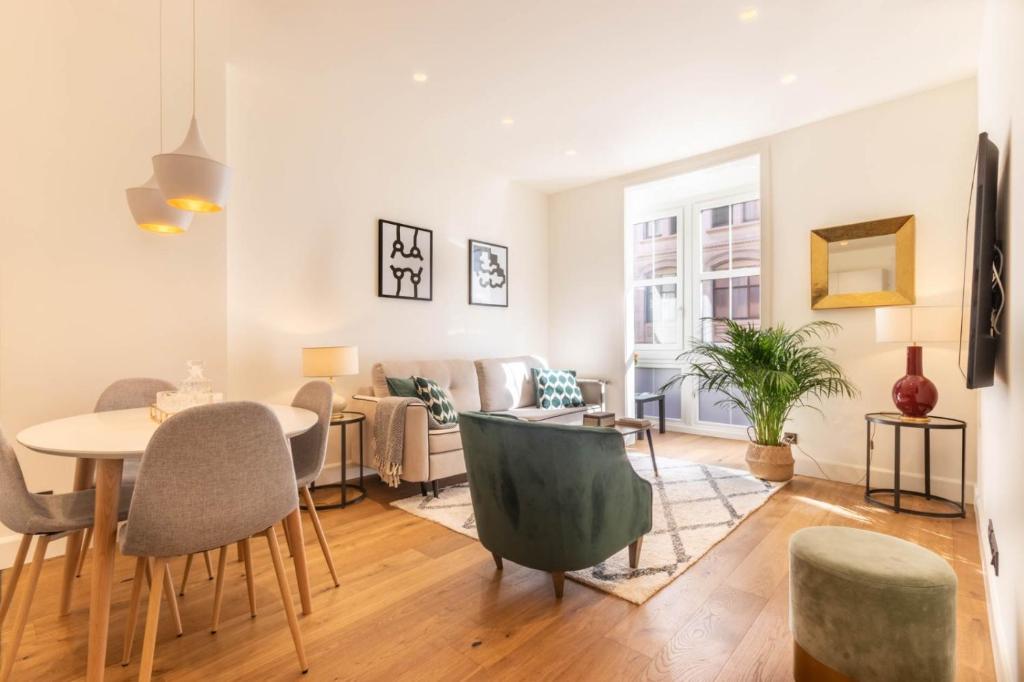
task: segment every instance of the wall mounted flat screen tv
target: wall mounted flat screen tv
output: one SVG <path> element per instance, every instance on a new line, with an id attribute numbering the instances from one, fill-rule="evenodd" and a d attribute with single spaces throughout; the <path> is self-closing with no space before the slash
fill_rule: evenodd
<path id="1" fill-rule="evenodd" d="M 961 368 L 966 378 L 967 387 L 972 389 L 992 386 L 999 344 L 999 327 L 1004 299 L 1002 269 L 1002 253 L 999 239 L 997 203 L 998 149 L 985 132 L 981 133 L 978 140 L 973 238 L 969 251 L 973 265 L 967 273 L 969 281 L 965 283 L 965 294 L 969 286 L 969 310 L 964 305 L 969 329 L 966 352 L 966 366 L 964 366 L 964 338 L 961 338 Z"/>

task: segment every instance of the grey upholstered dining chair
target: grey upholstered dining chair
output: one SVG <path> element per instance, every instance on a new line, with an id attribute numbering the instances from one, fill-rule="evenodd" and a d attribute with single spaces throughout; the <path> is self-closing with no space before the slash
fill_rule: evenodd
<path id="1" fill-rule="evenodd" d="M 16 453 L 0 431 L 0 523 L 22 536 L 0 606 L 0 627 L 11 607 L 33 536 L 37 540 L 29 570 L 25 594 L 21 601 L 15 621 L 13 637 L 5 643 L 6 658 L 0 668 L 0 680 L 6 682 L 10 677 L 24 631 L 48 546 L 53 541 L 73 532 L 93 525 L 95 494 L 93 489 L 57 495 L 42 495 L 29 492 Z M 132 492 L 130 485 L 121 490 L 119 519 L 125 519 Z"/>
<path id="2" fill-rule="evenodd" d="M 121 528 L 121 553 L 137 557 L 125 642 L 126 660 L 131 650 L 141 590 L 141 577 L 149 557 L 155 560 L 154 574 L 162 573 L 170 559 L 220 547 L 220 564 L 223 569 L 227 547 L 261 533 L 267 539 L 286 615 L 302 672 L 308 669 L 301 635 L 273 525 L 293 512 L 298 504 L 294 470 L 288 445 L 277 418 L 267 406 L 250 402 L 228 402 L 191 408 L 171 417 L 156 430 L 143 457 L 126 524 Z M 150 680 L 153 667 L 162 585 L 155 580 L 150 590 L 139 680 Z M 214 600 L 213 631 L 216 631 L 223 593 L 221 569 Z"/>
<path id="3" fill-rule="evenodd" d="M 312 381 L 301 387 L 292 402 L 293 406 L 310 410 L 318 415 L 317 425 L 304 433 L 291 438 L 291 446 L 298 489 L 305 503 L 331 576 L 336 587 L 340 585 L 327 539 L 321 524 L 309 487 L 321 473 L 325 462 L 328 436 L 333 406 L 333 389 L 329 383 L 322 381 Z M 342 462 L 342 476 L 344 477 L 344 462 Z"/>
<path id="4" fill-rule="evenodd" d="M 145 408 L 155 403 L 159 392 L 176 390 L 176 386 L 171 382 L 158 378 L 138 377 L 117 380 L 104 389 L 97 400 L 94 409 L 96 413 L 128 409 Z M 83 570 L 86 556 L 91 543 L 92 527 L 86 530 L 79 554 L 75 577 L 80 577 Z M 122 478 L 125 483 L 135 483 L 140 462 L 134 460 L 125 460 Z M 213 576 L 210 556 L 208 552 L 203 554 L 208 578 L 212 580 Z M 189 561 L 182 579 L 180 594 L 184 596 L 186 583 L 191 565 Z"/>

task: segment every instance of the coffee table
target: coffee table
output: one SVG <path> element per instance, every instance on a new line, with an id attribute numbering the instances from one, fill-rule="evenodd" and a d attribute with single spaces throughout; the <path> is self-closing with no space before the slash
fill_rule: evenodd
<path id="1" fill-rule="evenodd" d="M 653 440 L 651 436 L 651 430 L 653 425 L 650 420 L 644 419 L 640 425 L 616 423 L 613 427 L 603 427 L 606 428 L 613 428 L 625 437 L 634 435 L 643 440 L 645 434 L 651 458 L 655 476 L 660 476 L 657 466 Z M 579 426 L 585 426 L 588 428 L 602 428 L 600 427 L 592 427 L 583 424 L 583 413 L 580 413 L 578 418 L 569 423 Z"/>

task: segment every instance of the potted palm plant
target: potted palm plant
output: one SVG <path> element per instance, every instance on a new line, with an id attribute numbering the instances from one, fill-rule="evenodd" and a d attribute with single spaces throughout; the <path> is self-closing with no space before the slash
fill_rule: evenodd
<path id="1" fill-rule="evenodd" d="M 745 458 L 751 473 L 764 480 L 783 481 L 792 478 L 794 461 L 789 443 L 782 443 L 784 425 L 794 407 L 818 407 L 812 403 L 831 397 L 853 397 L 858 391 L 845 376 L 840 366 L 828 357 L 828 350 L 814 342 L 841 329 L 838 324 L 825 321 L 811 322 L 792 331 L 780 325 L 759 330 L 727 319 L 714 319 L 714 323 L 724 325 L 725 343 L 696 342 L 693 348 L 677 358 L 689 362 L 689 368 L 673 377 L 662 387 L 663 391 L 692 377 L 695 381 L 697 390 L 718 393 L 721 397 L 715 404 L 736 407 L 750 422 L 747 435 L 751 439 Z"/>

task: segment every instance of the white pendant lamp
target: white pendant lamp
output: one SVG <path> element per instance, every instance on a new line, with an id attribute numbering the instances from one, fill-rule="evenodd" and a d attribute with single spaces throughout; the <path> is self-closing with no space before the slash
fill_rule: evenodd
<path id="1" fill-rule="evenodd" d="M 144 185 L 127 189 L 126 196 L 129 208 L 135 222 L 143 230 L 161 234 L 180 234 L 187 231 L 192 221 L 193 213 L 168 206 L 154 175 L 152 175 Z M 162 93 L 162 0 L 159 4 L 159 17 L 160 23 L 158 44 L 160 52 L 159 59 L 160 89 L 160 145 L 162 149 L 163 129 L 162 112 L 163 108 Z"/>
<path id="2" fill-rule="evenodd" d="M 191 123 L 183 143 L 173 152 L 160 154 L 153 157 L 153 165 L 156 179 L 168 205 L 177 209 L 194 212 L 220 212 L 225 206 L 231 178 L 231 168 L 211 158 L 203 142 L 196 117 L 196 88 L 197 58 L 196 33 L 196 5 L 193 1 L 193 106 Z"/>

